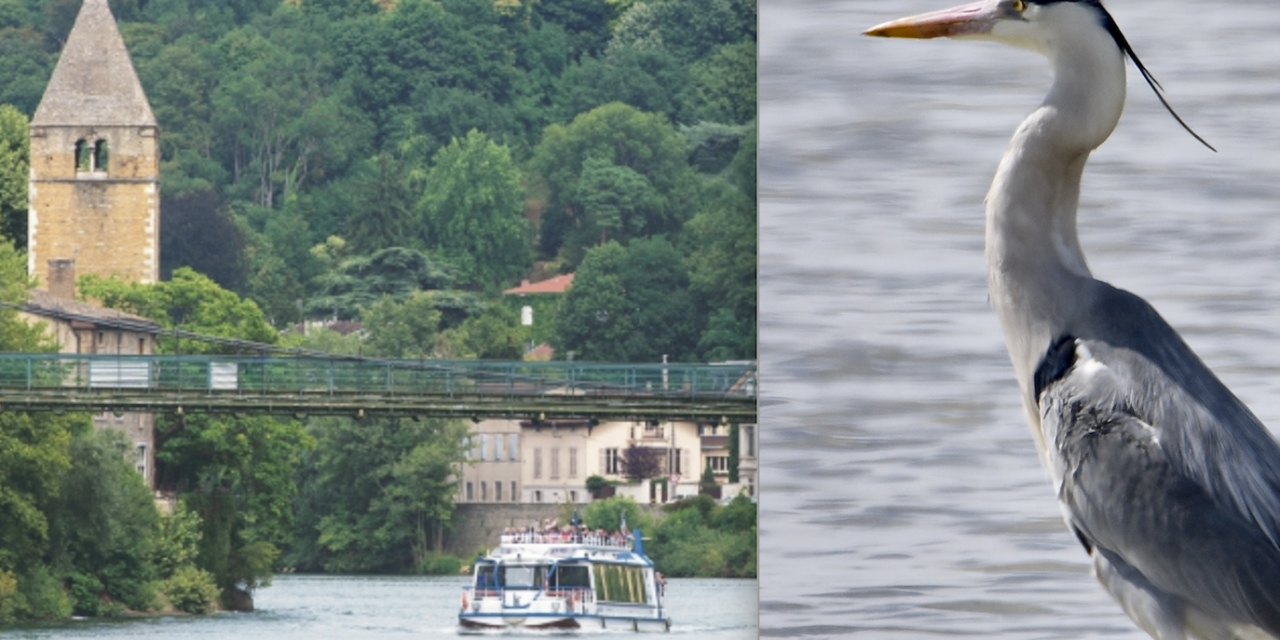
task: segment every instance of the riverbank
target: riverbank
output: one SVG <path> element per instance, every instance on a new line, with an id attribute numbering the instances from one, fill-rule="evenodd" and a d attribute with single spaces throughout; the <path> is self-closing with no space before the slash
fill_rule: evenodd
<path id="1" fill-rule="evenodd" d="M 292 574 L 276 576 L 272 585 L 255 592 L 257 610 L 252 613 L 219 613 L 206 616 L 171 616 L 148 618 L 75 620 L 0 628 L 0 640 L 39 638 L 163 638 L 175 640 L 320 640 L 358 638 L 390 640 L 458 635 L 456 616 L 460 593 L 468 578 L 455 576 L 436 577 L 338 576 Z M 672 634 L 684 633 L 711 640 L 744 640 L 758 636 L 758 581 L 749 579 L 670 579 L 667 588 L 667 609 L 673 621 Z M 633 632 L 625 632 L 624 637 L 636 637 Z"/>

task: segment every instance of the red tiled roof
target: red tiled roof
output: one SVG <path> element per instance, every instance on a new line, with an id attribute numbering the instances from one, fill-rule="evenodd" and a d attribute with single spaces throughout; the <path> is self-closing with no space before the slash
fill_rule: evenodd
<path id="1" fill-rule="evenodd" d="M 554 355 L 554 349 L 548 344 L 544 343 L 535 347 L 524 355 L 524 359 L 528 361 L 550 361 Z"/>
<path id="2" fill-rule="evenodd" d="M 566 274 L 557 276 L 535 283 L 531 283 L 527 280 L 523 281 L 521 285 L 504 291 L 504 295 L 516 295 L 550 293 L 564 293 L 572 284 L 574 278 L 574 274 Z"/>

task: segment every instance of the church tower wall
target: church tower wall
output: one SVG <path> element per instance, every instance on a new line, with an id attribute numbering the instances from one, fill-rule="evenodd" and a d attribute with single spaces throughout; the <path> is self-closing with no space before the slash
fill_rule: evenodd
<path id="1" fill-rule="evenodd" d="M 159 130 L 106 0 L 85 0 L 40 104 L 31 122 L 31 173 L 29 190 L 28 253 L 30 272 L 38 276 L 43 288 L 51 279 L 47 269 L 50 260 L 75 260 L 77 274 L 119 275 L 136 282 L 153 283 L 159 280 Z"/>

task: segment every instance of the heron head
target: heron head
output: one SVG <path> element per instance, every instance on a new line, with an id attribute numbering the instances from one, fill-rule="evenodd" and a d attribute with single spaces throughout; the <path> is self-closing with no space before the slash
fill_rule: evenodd
<path id="1" fill-rule="evenodd" d="M 882 23 L 865 31 L 864 35 L 883 37 L 927 39 L 942 37 L 996 41 L 1040 52 L 1053 60 L 1061 50 L 1075 45 L 1108 46 L 1113 42 L 1120 55 L 1127 56 L 1135 65 L 1162 104 L 1184 129 L 1209 149 L 1215 150 L 1188 126 L 1167 102 L 1159 84 L 1142 63 L 1112 17 L 1098 0 L 979 0 L 971 3 Z"/>
<path id="2" fill-rule="evenodd" d="M 871 36 L 924 39 L 942 37 L 990 40 L 1034 50 L 1049 55 L 1067 39 L 1083 36 L 1109 35 L 1123 53 L 1128 53 L 1128 46 L 1112 18 L 1097 0 L 981 0 L 968 4 L 891 21 L 873 27 L 863 33 Z"/>

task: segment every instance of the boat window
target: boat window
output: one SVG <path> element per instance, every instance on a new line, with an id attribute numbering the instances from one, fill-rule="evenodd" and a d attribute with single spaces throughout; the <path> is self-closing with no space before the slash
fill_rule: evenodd
<path id="1" fill-rule="evenodd" d="M 563 588 L 590 588 L 589 568 L 584 565 L 557 565 L 552 571 L 548 579 L 549 584 L 552 589 Z"/>
<path id="2" fill-rule="evenodd" d="M 518 588 L 522 587 L 535 588 L 541 588 L 545 580 L 547 567 L 543 565 L 504 565 L 499 569 L 501 584 L 507 588 Z"/>
<path id="3" fill-rule="evenodd" d="M 475 588 L 480 589 L 493 589 L 497 587 L 494 566 L 490 564 L 481 564 L 476 566 L 475 571 Z"/>
<path id="4" fill-rule="evenodd" d="M 592 566 L 595 580 L 596 598 L 601 601 L 644 603 L 648 601 L 646 576 L 643 568 L 639 567 L 599 564 Z"/>

